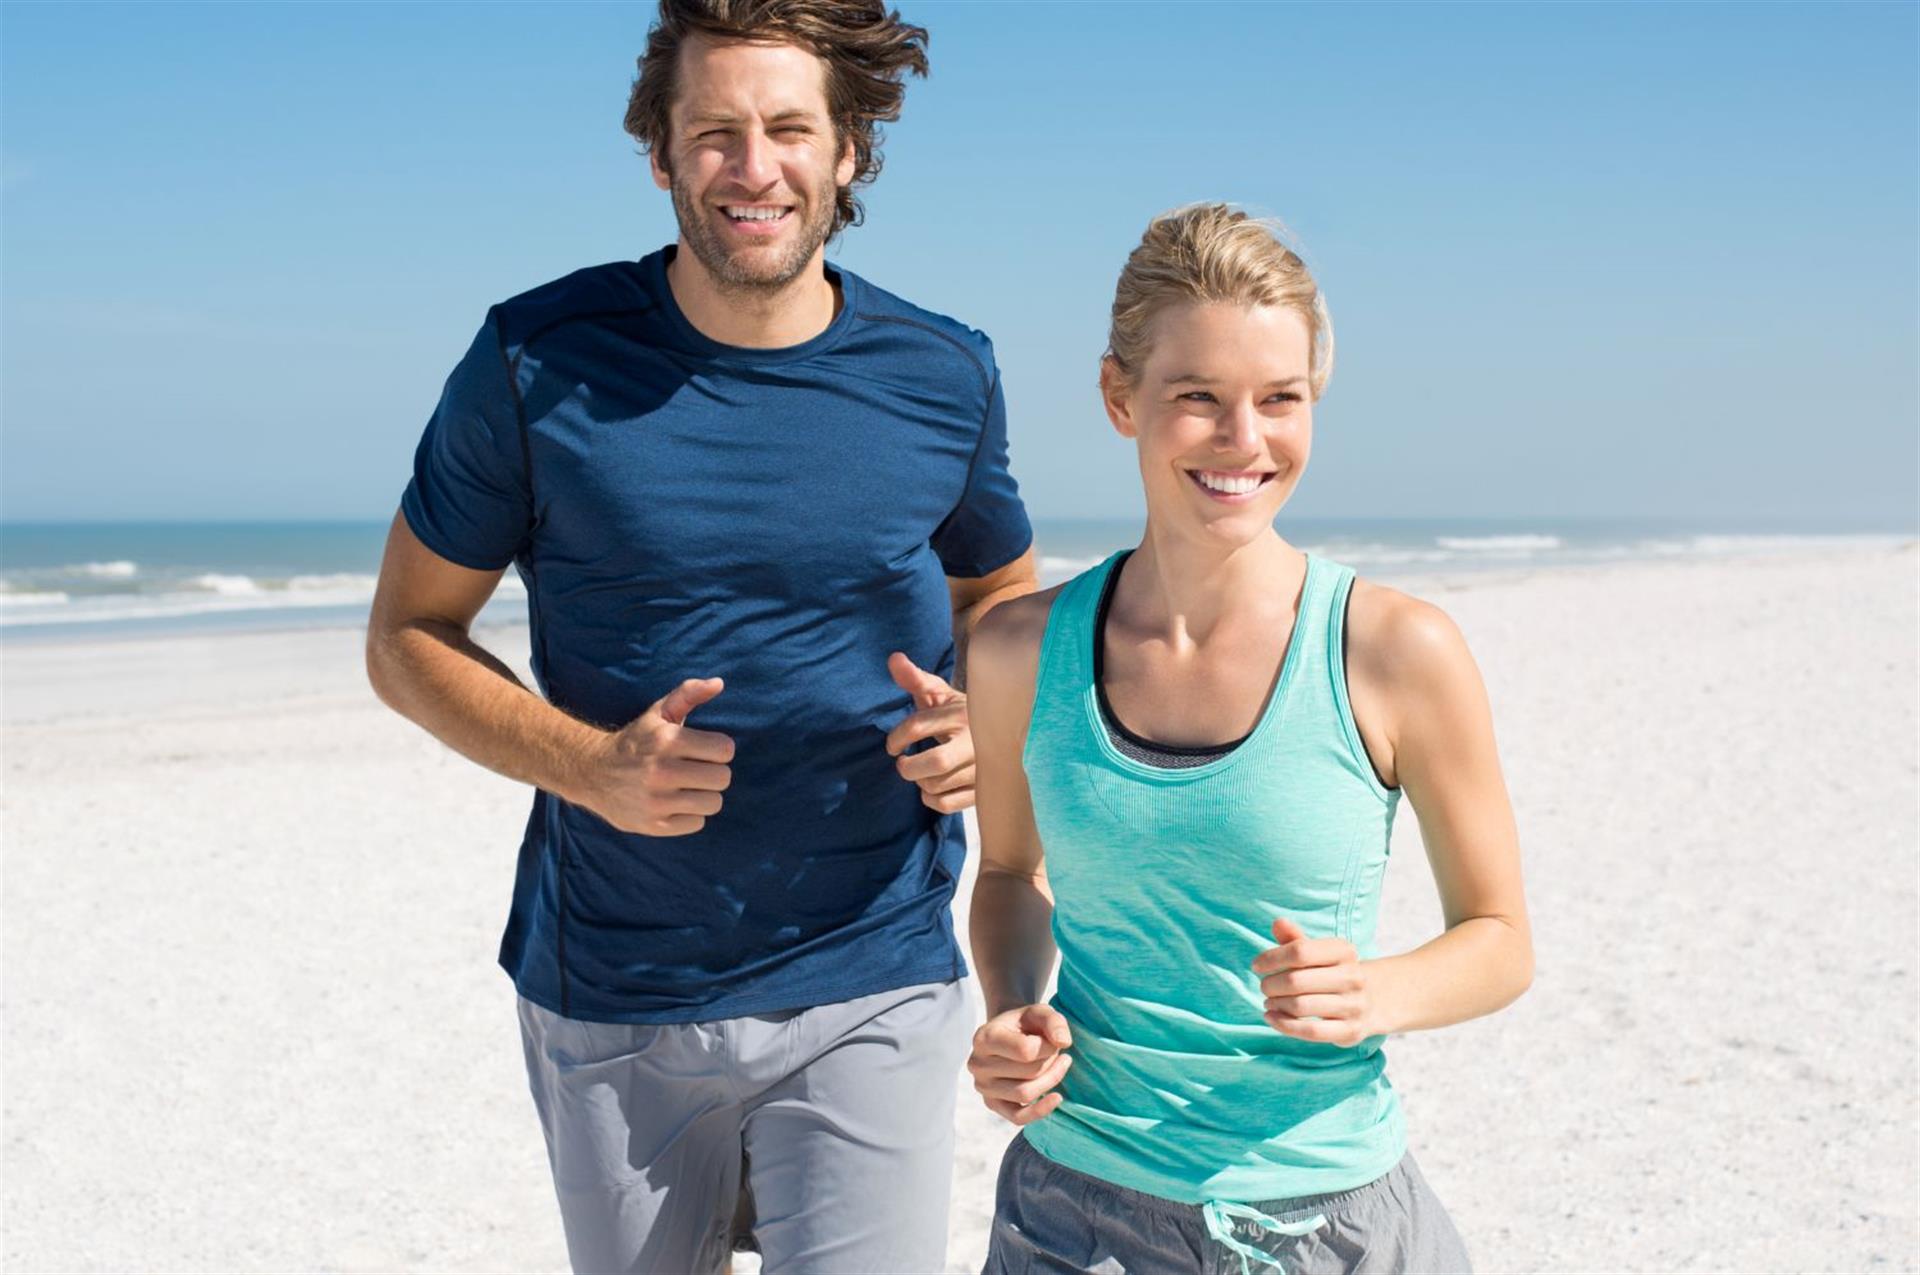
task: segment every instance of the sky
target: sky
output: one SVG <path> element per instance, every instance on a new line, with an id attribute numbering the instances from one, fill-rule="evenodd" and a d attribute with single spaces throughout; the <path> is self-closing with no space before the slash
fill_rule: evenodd
<path id="1" fill-rule="evenodd" d="M 1314 460 L 1289 509 L 1312 517 L 1663 518 L 1726 525 L 1914 525 L 1920 452 L 1920 5 L 1056 3 L 900 0 L 903 16 L 930 29 L 931 77 L 912 83 L 861 226 L 834 243 L 829 256 L 875 283 L 990 334 L 1008 387 L 1013 467 L 1036 517 L 1133 517 L 1140 508 L 1133 446 L 1110 431 L 1093 388 L 1115 277 L 1152 214 L 1197 199 L 1227 199 L 1286 222 L 1331 302 L 1339 365 L 1315 416 Z M 641 256 L 675 237 L 671 209 L 620 124 L 650 4 L 42 4 L 0 3 L 0 519 L 388 518 L 438 390 L 490 304 L 584 265 Z"/>

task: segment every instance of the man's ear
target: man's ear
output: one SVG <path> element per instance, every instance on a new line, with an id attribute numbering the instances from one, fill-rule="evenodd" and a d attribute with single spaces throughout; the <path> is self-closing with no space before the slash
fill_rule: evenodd
<path id="1" fill-rule="evenodd" d="M 835 185 L 843 189 L 849 187 L 854 179 L 856 167 L 855 149 L 852 136 L 849 132 L 845 137 L 835 172 Z"/>
<path id="2" fill-rule="evenodd" d="M 1131 383 L 1112 356 L 1102 357 L 1100 373 L 1100 388 L 1103 405 L 1113 427 L 1122 437 L 1134 438 L 1138 437 L 1138 428 L 1133 416 Z"/>
<path id="3" fill-rule="evenodd" d="M 663 190 L 670 190 L 672 182 L 671 172 L 662 155 L 662 143 L 648 146 L 649 167 L 656 186 Z"/>

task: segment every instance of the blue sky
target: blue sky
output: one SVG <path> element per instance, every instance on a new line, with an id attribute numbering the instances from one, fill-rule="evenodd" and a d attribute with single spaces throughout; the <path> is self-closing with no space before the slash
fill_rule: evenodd
<path id="1" fill-rule="evenodd" d="M 1655 516 L 1727 523 L 1855 520 L 1912 525 L 1920 463 L 1919 7 L 1912 5 L 1360 5 L 943 2 L 901 6 L 931 31 L 932 78 L 911 86 L 867 219 L 832 255 L 877 283 L 989 332 L 1008 384 L 1015 469 L 1038 516 L 1128 516 L 1139 507 L 1132 451 L 1107 428 L 1092 387 L 1115 274 L 1152 213 L 1197 198 L 1228 198 L 1285 219 L 1331 298 L 1340 357 L 1294 512 L 1316 516 Z M 619 123 L 651 5 L 63 5 L 11 2 L 0 19 L 0 518 L 387 517 L 440 384 L 490 303 L 581 265 L 641 255 L 674 237 L 670 209 Z"/>

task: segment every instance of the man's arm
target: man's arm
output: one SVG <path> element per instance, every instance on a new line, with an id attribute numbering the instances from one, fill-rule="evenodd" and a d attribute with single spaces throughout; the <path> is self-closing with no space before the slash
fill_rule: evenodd
<path id="1" fill-rule="evenodd" d="M 520 682 L 506 665 L 471 639 L 470 625 L 501 579 L 502 570 L 476 571 L 443 559 L 423 545 L 402 516 L 396 516 L 389 535 L 368 627 L 366 661 L 370 682 L 381 700 L 463 755 L 488 768 L 591 810 L 623 830 L 664 836 L 696 831 L 720 806 L 720 793 L 730 780 L 731 742 L 724 736 L 681 726 L 688 711 L 720 692 L 719 679 L 688 680 L 623 729 L 605 729 L 570 717 Z"/>
<path id="2" fill-rule="evenodd" d="M 1038 587 L 1035 548 L 1030 545 L 1019 557 L 985 576 L 974 578 L 948 576 L 948 583 L 953 616 L 953 633 L 956 653 L 955 666 L 955 688 L 964 690 L 969 639 L 980 620 L 995 606 L 1012 598 L 1035 592 Z"/>

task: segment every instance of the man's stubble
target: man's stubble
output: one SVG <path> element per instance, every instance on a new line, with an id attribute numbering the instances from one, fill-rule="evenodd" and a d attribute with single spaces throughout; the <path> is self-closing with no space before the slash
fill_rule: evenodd
<path id="1" fill-rule="evenodd" d="M 682 238 L 722 292 L 776 292 L 796 278 L 831 235 L 836 207 L 836 189 L 830 172 L 812 190 L 805 192 L 805 204 L 797 211 L 805 217 L 786 250 L 764 263 L 732 253 L 713 231 L 692 191 L 677 175 L 671 178 L 670 195 Z"/>

